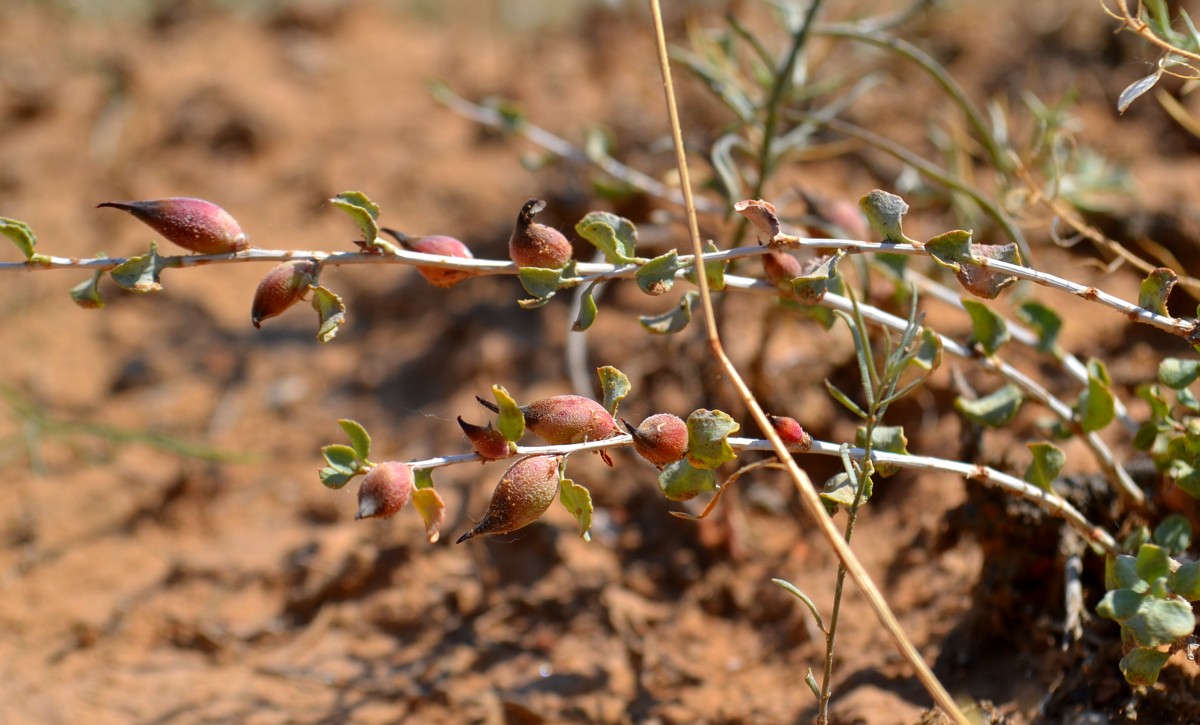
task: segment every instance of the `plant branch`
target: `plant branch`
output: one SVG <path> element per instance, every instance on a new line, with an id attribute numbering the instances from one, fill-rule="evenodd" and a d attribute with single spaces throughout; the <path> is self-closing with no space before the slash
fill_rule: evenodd
<path id="1" fill-rule="evenodd" d="M 711 349 L 760 428 L 765 432 L 781 462 L 785 465 L 806 508 L 825 538 L 845 565 L 898 649 L 937 704 L 956 722 L 966 725 L 967 719 L 909 640 L 872 580 L 825 511 L 806 474 L 798 467 L 756 399 L 724 351 L 718 333 L 706 276 L 697 274 L 706 332 Z M 672 133 L 694 255 L 699 258 L 704 248 L 699 233 L 673 87 L 659 0 L 650 0 L 660 67 L 664 85 L 664 92 Z"/>
<path id="2" fill-rule="evenodd" d="M 1088 540 L 1109 553 L 1119 553 L 1120 546 L 1112 535 L 1090 521 L 1076 508 L 1060 496 L 990 467 L 928 456 L 910 454 L 906 455 L 873 451 L 872 462 L 906 469 L 957 474 L 969 480 L 997 488 L 1017 497 L 1027 499 L 1051 515 L 1062 519 Z M 545 454 L 560 455 L 621 448 L 631 446 L 633 441 L 627 433 L 603 440 L 564 445 L 518 446 L 518 456 Z M 477 454 L 471 453 L 416 460 L 407 464 L 415 469 L 429 469 L 482 461 Z M 813 439 L 810 448 L 782 445 L 790 462 L 794 453 L 837 457 L 842 455 L 843 445 Z M 773 443 L 765 439 L 730 437 L 726 439 L 733 449 L 741 452 L 752 451 L 777 452 Z M 861 448 L 849 448 L 847 452 L 852 459 L 861 461 L 867 453 Z"/>

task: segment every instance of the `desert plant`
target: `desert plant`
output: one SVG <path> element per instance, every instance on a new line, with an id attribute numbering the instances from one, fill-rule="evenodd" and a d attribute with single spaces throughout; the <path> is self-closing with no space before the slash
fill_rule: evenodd
<path id="1" fill-rule="evenodd" d="M 371 462 L 371 435 L 354 420 L 338 421 L 350 443 L 324 446 L 320 481 L 337 490 L 361 475 L 358 518 L 391 517 L 412 501 L 432 542 L 439 539 L 446 515 L 432 473 L 445 465 L 512 458 L 480 523 L 457 540 L 514 531 L 537 520 L 558 498 L 576 519 L 585 540 L 591 527 L 592 499 L 587 487 L 566 476 L 571 456 L 593 450 L 611 464 L 610 450 L 630 446 L 656 467 L 663 496 L 675 502 L 710 495 L 703 517 L 739 476 L 767 465 L 787 470 L 809 514 L 841 561 L 828 623 L 800 586 L 779 580 L 809 608 L 826 639 L 822 681 L 808 673 L 822 722 L 827 720 L 844 578 L 853 578 L 937 704 L 959 723 L 966 718 L 913 648 L 850 547 L 857 518 L 879 479 L 903 467 L 949 471 L 1029 500 L 1066 523 L 1109 560 L 1108 592 L 1098 612 L 1117 621 L 1131 650 L 1122 668 L 1131 684 L 1151 684 L 1170 655 L 1187 647 L 1195 623 L 1188 601 L 1198 598 L 1194 563 L 1181 563 L 1188 542 L 1179 523 L 1159 525 L 1154 541 L 1119 540 L 1054 489 L 1065 454 L 1048 440 L 1033 443 L 1023 479 L 974 461 L 946 460 L 909 453 L 903 428 L 884 424 L 890 406 L 925 383 L 947 354 L 1000 377 L 1004 384 L 982 397 L 960 396 L 954 407 L 967 420 L 983 427 L 1005 427 L 1027 400 L 1042 405 L 1054 418 L 1053 434 L 1078 437 L 1128 512 L 1159 514 L 1099 432 L 1117 420 L 1132 425 L 1102 360 L 1079 361 L 1062 350 L 1055 337 L 1065 321 L 1048 305 L 1026 298 L 1015 312 L 1030 328 L 1017 326 L 991 302 L 1020 283 L 1079 297 L 1195 345 L 1200 339 L 1200 322 L 1171 315 L 1165 302 L 1178 277 L 1168 268 L 1150 269 L 1134 302 L 1029 266 L 1028 243 L 1012 211 L 994 200 L 1029 182 L 1028 165 L 1006 144 L 936 61 L 874 26 L 818 26 L 816 2 L 789 18 L 789 45 L 776 57 L 748 30 L 732 21 L 729 34 L 749 44 L 761 72 L 754 95 L 720 42 L 680 56 L 738 115 L 739 127 L 715 141 L 710 157 L 723 202 L 703 206 L 741 216 L 724 245 L 701 241 L 657 3 L 652 3 L 681 185 L 677 194 L 598 152 L 584 155 L 606 170 L 685 207 L 691 249 L 639 257 L 637 225 L 613 212 L 591 211 L 573 229 L 605 261 L 579 262 L 564 234 L 533 219 L 547 203 L 533 198 L 519 206 L 506 260 L 477 259 L 463 242 L 444 234 L 413 238 L 380 226 L 381 209 L 364 193 L 351 191 L 330 200 L 353 219 L 361 236 L 354 251 L 253 249 L 232 215 L 209 201 L 181 198 L 100 204 L 123 209 L 196 254 L 163 257 L 153 243 L 146 254 L 128 258 L 75 259 L 41 254 L 31 227 L 17 220 L 0 219 L 0 229 L 24 255 L 24 261 L 0 263 L 0 271 L 85 269 L 93 274 L 70 291 L 83 308 L 103 307 L 99 284 L 106 274 L 121 288 L 140 293 L 160 291 L 165 270 L 220 263 L 277 263 L 260 284 L 250 315 L 255 327 L 307 298 L 318 315 L 318 340 L 332 341 L 348 314 L 340 297 L 320 283 L 320 276 L 341 265 L 394 264 L 413 266 L 433 287 L 447 288 L 482 275 L 515 275 L 527 295 L 518 305 L 535 310 L 566 289 L 580 294 L 573 330 L 584 333 L 602 309 L 595 292 L 602 281 L 631 280 L 650 297 L 662 297 L 679 284 L 695 287 L 639 322 L 649 335 L 679 333 L 699 314 L 709 348 L 765 438 L 738 438 L 742 424 L 721 410 L 657 412 L 622 434 L 617 410 L 634 386 L 615 366 L 598 369 L 602 401 L 565 393 L 521 404 L 500 384 L 483 404 L 498 416 L 482 427 L 458 418 L 473 452 L 424 460 Z M 813 34 L 881 45 L 916 62 L 938 80 L 969 119 L 998 178 L 990 193 L 837 118 L 844 100 L 790 115 L 796 69 Z M 846 326 L 852 338 L 861 391 L 853 394 L 826 382 L 829 395 L 862 422 L 853 443 L 811 440 L 803 413 L 784 409 L 769 417 L 724 352 L 712 298 L 716 292 L 758 294 L 765 302 Z M 770 197 L 769 181 L 789 153 L 803 148 L 817 126 L 843 132 L 906 159 L 945 188 L 947 198 L 974 203 L 965 213 L 988 218 L 1008 242 L 981 244 L 970 230 L 950 229 L 927 240 L 913 240 L 902 229 L 908 206 L 901 197 L 878 189 L 862 195 L 860 210 L 823 215 L 838 230 L 868 227 L 875 241 L 791 232 Z M 1156 385 L 1140 391 L 1153 413 L 1135 440 L 1184 492 L 1197 498 L 1197 400 L 1187 389 L 1199 372 L 1193 361 L 1166 360 L 1158 382 L 1176 391 L 1174 406 Z M 1004 358 L 1002 352 L 1046 361 L 1078 383 L 1077 399 L 1069 404 Z M 970 323 L 971 336 L 962 340 L 930 328 L 920 310 L 927 297 L 953 301 Z M 843 468 L 818 494 L 795 458 L 806 455 L 837 456 Z M 870 291 L 874 279 L 907 304 L 907 317 L 892 315 Z M 443 87 L 437 91 L 444 101 L 492 123 L 488 108 L 461 100 Z M 745 463 L 722 479 L 721 471 L 747 451 L 774 451 L 775 460 Z M 570 154 L 527 122 L 496 114 L 512 128 Z M 960 290 L 907 267 L 918 258 L 955 280 Z M 734 274 L 732 261 L 761 257 L 763 276 Z M 803 265 L 789 253 L 801 250 L 819 255 Z M 547 445 L 521 445 L 526 430 Z M 831 517 L 841 509 L 847 516 L 840 530 Z M 752 232 L 759 244 L 740 244 Z"/>

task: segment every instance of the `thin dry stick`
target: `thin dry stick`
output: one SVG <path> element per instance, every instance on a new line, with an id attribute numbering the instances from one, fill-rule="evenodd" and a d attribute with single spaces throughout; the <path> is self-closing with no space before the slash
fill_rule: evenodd
<path id="1" fill-rule="evenodd" d="M 913 667 L 918 677 L 935 701 L 955 722 L 966 725 L 969 721 L 911 643 L 870 577 L 827 514 L 807 475 L 799 468 L 762 409 L 732 363 L 725 354 L 719 338 L 706 278 L 704 274 L 696 274 L 704 316 L 704 322 L 709 344 L 720 365 L 729 377 L 756 422 L 766 434 L 780 460 L 786 467 L 809 513 L 856 583 L 902 655 Z M 677 109 L 674 95 L 664 29 L 658 0 L 650 0 L 666 103 L 669 116 L 694 254 L 698 256 L 703 253 Z"/>

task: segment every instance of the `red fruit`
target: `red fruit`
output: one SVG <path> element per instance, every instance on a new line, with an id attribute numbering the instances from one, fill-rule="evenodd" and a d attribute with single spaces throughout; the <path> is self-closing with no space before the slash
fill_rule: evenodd
<path id="1" fill-rule="evenodd" d="M 319 268 L 318 262 L 310 260 L 290 260 L 275 267 L 259 282 L 252 305 L 252 322 L 255 328 L 259 328 L 262 321 L 281 314 L 305 296 L 309 287 L 315 283 Z"/>
<path id="2" fill-rule="evenodd" d="M 358 509 L 355 519 L 374 518 L 389 518 L 403 508 L 410 500 L 413 488 L 413 475 L 408 465 L 397 462 L 385 462 L 376 465 L 366 474 L 358 492 Z"/>
<path id="3" fill-rule="evenodd" d="M 493 494 L 487 511 L 480 522 L 456 541 L 460 543 L 479 535 L 507 533 L 521 528 L 538 519 L 550 506 L 558 492 L 559 484 L 558 468 L 560 456 L 548 455 L 536 455 L 523 458 L 511 465 L 503 475 Z"/>
<path id="4" fill-rule="evenodd" d="M 404 249 L 421 253 L 451 257 L 473 258 L 471 251 L 463 242 L 452 237 L 439 235 L 428 236 L 415 239 L 393 229 L 384 228 L 380 230 L 387 233 L 397 240 Z M 417 266 L 416 269 L 429 284 L 441 288 L 448 288 L 467 278 L 477 275 L 471 271 L 456 270 L 427 266 Z"/>
<path id="5" fill-rule="evenodd" d="M 636 428 L 626 421 L 622 420 L 632 437 L 635 449 L 639 455 L 659 467 L 678 461 L 685 455 L 688 447 L 688 432 L 686 422 L 677 416 L 670 414 L 656 414 L 647 418 Z"/>
<path id="6" fill-rule="evenodd" d="M 564 235 L 555 229 L 533 221 L 534 216 L 545 208 L 546 201 L 531 199 L 522 206 L 509 242 L 510 259 L 519 267 L 533 267 L 559 269 L 563 267 L 570 261 L 573 251 L 571 245 Z"/>
<path id="7" fill-rule="evenodd" d="M 478 426 L 465 422 L 460 415 L 457 419 L 465 435 L 471 443 L 474 450 L 484 462 L 507 458 L 515 453 L 515 445 L 509 441 L 490 423 L 485 427 Z"/>
<path id="8" fill-rule="evenodd" d="M 527 429 L 551 445 L 563 445 L 608 439 L 619 434 L 619 430 L 613 418 L 601 404 L 589 398 L 576 395 L 558 395 L 536 401 L 521 407 Z M 476 397 L 480 403 L 494 412 L 499 412 L 495 403 Z"/>
<path id="9" fill-rule="evenodd" d="M 250 248 L 246 236 L 235 219 L 221 207 L 201 199 L 181 197 L 154 200 L 100 203 L 97 207 L 111 207 L 126 211 L 155 230 L 168 240 L 188 250 L 203 254 L 216 254 L 237 252 Z"/>
<path id="10" fill-rule="evenodd" d="M 777 434 L 789 446 L 797 446 L 804 451 L 808 450 L 812 444 L 812 438 L 795 419 L 784 416 L 767 415 L 768 418 Z"/>
<path id="11" fill-rule="evenodd" d="M 761 256 L 762 264 L 767 280 L 780 289 L 791 291 L 791 280 L 802 275 L 802 264 L 797 258 L 788 252 L 771 250 Z"/>

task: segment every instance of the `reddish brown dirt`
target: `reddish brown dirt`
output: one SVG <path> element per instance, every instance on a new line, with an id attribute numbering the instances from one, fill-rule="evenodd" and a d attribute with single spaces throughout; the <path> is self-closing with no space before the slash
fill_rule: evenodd
<path id="1" fill-rule="evenodd" d="M 828 614 L 836 565 L 779 472 L 747 476 L 701 526 L 671 517 L 649 468 L 624 451 L 610 470 L 592 456 L 572 462 L 571 477 L 590 486 L 598 508 L 592 543 L 579 541 L 571 517 L 556 505 L 542 523 L 499 539 L 452 543 L 482 512 L 501 465 L 442 469 L 435 480 L 448 506 L 447 535 L 430 546 L 413 511 L 387 522 L 354 522 L 353 487 L 332 493 L 317 481 L 321 444 L 341 441 L 337 418 L 357 418 L 375 434 L 376 457 L 409 460 L 465 451 L 454 416 L 485 420 L 473 398 L 501 382 L 522 401 L 570 390 L 564 359 L 565 302 L 522 312 L 512 278 L 483 278 L 441 291 L 401 266 L 338 267 L 321 278 L 347 300 L 350 321 L 331 344 L 316 343 L 311 312 L 298 309 L 253 330 L 248 307 L 263 265 L 239 264 L 165 273 L 165 292 L 137 297 L 104 283 L 107 308 L 84 312 L 66 296 L 85 273 L 7 274 L 1 288 L 0 373 L 8 415 L 0 417 L 0 722 L 9 723 L 636 723 L 798 723 L 816 714 L 803 675 L 820 670 L 823 647 L 803 608 L 769 581 L 778 576 L 798 584 Z M 355 228 L 324 201 L 341 190 L 362 189 L 383 206 L 385 222 L 413 233 L 448 233 L 468 241 L 478 256 L 500 258 L 517 209 L 530 196 L 550 199 L 546 221 L 566 229 L 597 202 L 582 167 L 527 171 L 519 154 L 537 150 L 461 119 L 432 102 L 425 81 L 440 77 L 466 97 L 513 97 L 535 122 L 576 141 L 589 124 L 611 129 L 621 158 L 665 179 L 673 167 L 645 12 L 487 1 L 449 10 L 436 3 L 266 2 L 233 12 L 203 0 L 178 0 L 147 14 L 77 12 L 20 2 L 0 6 L 0 214 L 31 223 L 44 253 L 73 256 L 140 254 L 154 235 L 101 201 L 190 194 L 230 209 L 260 248 L 350 249 Z M 1090 669 L 1056 650 L 1061 562 L 1052 550 L 1038 609 L 985 642 L 972 595 L 988 550 L 973 537 L 965 483 L 955 477 L 901 475 L 884 482 L 858 525 L 854 545 L 923 654 L 967 706 L 1018 723 L 1033 721 L 1050 693 L 1085 676 L 1086 694 L 1054 711 L 1051 723 L 1095 707 L 1110 713 L 1137 710 L 1111 659 L 1116 627 L 1095 626 L 1107 657 Z M 914 39 L 947 60 L 977 98 L 1080 89 L 1084 135 L 1126 160 L 1163 208 L 1184 203 L 1198 176 L 1195 149 L 1148 100 L 1118 122 L 1110 100 L 1142 67 L 1118 56 L 1100 8 L 1083 0 L 1022 11 L 977 1 L 917 21 Z M 824 376 L 854 387 L 846 337 L 772 312 L 766 298 L 737 297 L 726 306 L 727 346 L 772 409 L 792 413 L 824 440 L 851 440 L 854 424 L 819 388 Z M 635 390 L 623 409 L 629 417 L 707 406 L 742 411 L 709 365 L 696 327 L 675 339 L 644 336 L 633 315 L 665 308 L 627 285 L 611 287 L 588 347 L 589 365 L 614 364 L 630 374 Z M 840 723 L 917 723 L 931 702 L 852 587 L 839 631 L 833 714 Z M 1105 356 L 1122 386 L 1144 378 L 1160 353 L 1185 350 L 1161 334 L 1131 330 L 1119 316 L 1062 298 L 1068 349 Z M 908 69 L 856 108 L 856 121 L 919 147 L 940 100 Z M 962 456 L 946 370 L 900 412 L 916 452 Z M 872 175 L 895 164 L 820 153 L 782 172 L 779 194 L 793 182 L 845 199 L 887 182 Z M 701 149 L 728 117 L 686 79 L 682 91 L 689 140 Z M 1106 275 L 1088 262 L 1046 249 L 1043 265 L 1136 298 L 1136 276 Z M 988 460 L 1018 466 L 1023 430 L 986 440 Z M 645 200 L 619 210 L 645 225 L 644 238 L 681 239 L 678 226 L 652 227 Z M 1194 671 L 1173 663 L 1167 680 L 1183 714 Z M 914 201 L 913 236 L 930 236 L 948 222 Z M 673 40 L 684 44 L 688 17 L 668 17 Z M 827 461 L 804 461 L 818 482 L 835 472 Z M 212 461 L 168 450 L 173 442 L 216 455 Z M 706 218 L 705 233 L 726 240 L 730 226 Z M 962 321 L 934 307 L 935 319 L 962 333 Z M 1085 453 L 1070 447 L 1079 470 L 1090 470 Z M 712 8 L 693 22 L 719 25 Z M 846 60 L 849 73 L 872 59 Z"/>

